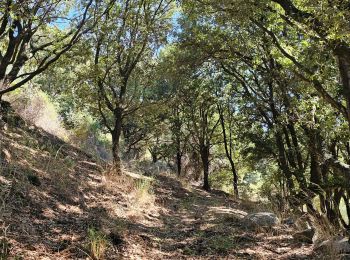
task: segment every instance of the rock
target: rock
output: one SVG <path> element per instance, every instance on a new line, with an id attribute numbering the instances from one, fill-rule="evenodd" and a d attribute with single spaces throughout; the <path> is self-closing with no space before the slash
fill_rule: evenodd
<path id="1" fill-rule="evenodd" d="M 312 244 L 313 242 L 313 238 L 315 234 L 315 229 L 313 228 L 309 228 L 302 231 L 298 232 L 297 232 L 293 234 L 293 238 L 296 242 L 307 243 Z"/>
<path id="2" fill-rule="evenodd" d="M 279 224 L 279 220 L 277 216 L 273 213 L 267 212 L 258 212 L 260 213 L 255 213 L 249 214 L 244 218 L 244 222 L 246 223 L 248 227 L 259 227 L 270 228 Z"/>
<path id="3" fill-rule="evenodd" d="M 350 252 L 350 246 L 349 239 L 344 237 L 338 237 L 340 238 L 326 240 L 321 243 L 320 244 L 320 245 L 315 248 L 315 250 L 324 252 L 329 253 L 331 252 L 337 254 L 349 254 Z"/>
<path id="4" fill-rule="evenodd" d="M 282 224 L 284 224 L 290 226 L 296 223 L 295 222 L 292 218 L 285 218 L 287 219 L 283 219 Z"/>

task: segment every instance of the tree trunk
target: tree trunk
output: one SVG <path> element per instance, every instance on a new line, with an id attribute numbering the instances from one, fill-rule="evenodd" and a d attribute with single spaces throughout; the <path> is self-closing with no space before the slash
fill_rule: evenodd
<path id="1" fill-rule="evenodd" d="M 350 63 L 349 58 L 350 60 L 350 55 L 349 46 L 342 46 L 335 50 L 335 55 L 337 56 L 340 75 L 342 83 L 343 88 L 342 90 L 344 97 L 346 101 L 346 108 L 347 118 L 349 127 L 350 129 Z"/>
<path id="2" fill-rule="evenodd" d="M 117 108 L 115 112 L 115 124 L 112 135 L 112 146 L 113 164 L 113 168 L 115 173 L 117 174 L 121 174 L 121 167 L 120 148 L 120 138 L 122 130 L 122 108 Z"/>
<path id="3" fill-rule="evenodd" d="M 238 185 L 238 175 L 236 170 L 235 165 L 233 160 L 229 158 L 230 163 L 233 176 L 233 185 L 235 197 L 238 199 L 239 198 Z"/>
<path id="4" fill-rule="evenodd" d="M 204 180 L 203 189 L 207 191 L 210 191 L 209 176 L 209 151 L 210 149 L 208 145 L 202 145 L 201 148 L 201 152 L 200 150 L 201 155 L 202 165 L 203 166 Z"/>
<path id="5" fill-rule="evenodd" d="M 191 167 L 193 168 L 194 176 L 195 181 L 199 181 L 201 176 L 201 161 L 200 154 L 199 154 L 195 151 L 193 151 L 191 157 Z"/>
<path id="6" fill-rule="evenodd" d="M 154 162 L 155 164 L 158 160 L 158 157 L 157 148 L 152 148 L 154 149 L 149 149 L 149 150 L 151 154 L 153 164 Z"/>
<path id="7" fill-rule="evenodd" d="M 294 183 L 292 177 L 292 173 L 289 166 L 288 161 L 287 154 L 284 143 L 283 136 L 283 127 L 281 123 L 279 121 L 279 113 L 275 106 L 274 93 L 273 85 L 270 81 L 268 85 L 270 94 L 269 98 L 270 102 L 270 107 L 272 114 L 273 119 L 275 123 L 274 122 L 275 132 L 276 143 L 278 150 L 278 160 L 279 166 L 282 171 L 284 176 L 286 179 L 286 183 L 288 191 L 288 192 L 293 193 L 294 191 Z"/>
<path id="8" fill-rule="evenodd" d="M 178 149 L 176 156 L 177 172 L 177 173 L 180 178 L 182 167 L 182 154 Z"/>
<path id="9" fill-rule="evenodd" d="M 322 169 L 321 165 L 324 160 L 323 149 L 323 141 L 320 133 L 318 129 L 310 129 L 306 127 L 304 129 L 308 138 L 309 145 L 308 149 L 310 153 L 310 184 L 308 189 L 318 195 L 319 195 L 321 212 L 326 213 L 326 199 L 324 195 L 324 189 L 323 191 L 324 181 L 324 172 Z"/>
<path id="10" fill-rule="evenodd" d="M 288 163 L 286 156 L 286 153 L 283 141 L 282 135 L 280 130 L 277 130 L 275 135 L 277 147 L 278 147 L 278 159 L 280 167 L 286 179 L 287 187 L 288 188 L 288 192 L 293 192 L 294 189 L 294 185 L 292 177 L 292 173 L 289 168 Z"/>
<path id="11" fill-rule="evenodd" d="M 295 177 L 296 177 L 302 189 L 306 188 L 308 186 L 307 185 L 304 173 L 304 165 L 300 148 L 298 140 L 295 129 L 294 124 L 290 122 L 287 126 L 288 129 L 291 135 L 293 146 L 294 152 L 296 156 L 297 159 L 298 169 L 295 173 Z"/>
<path id="12" fill-rule="evenodd" d="M 218 110 L 220 118 L 221 127 L 222 127 L 223 138 L 226 156 L 228 159 L 230 164 L 233 177 L 233 185 L 234 193 L 236 198 L 239 198 L 238 185 L 238 175 L 236 169 L 235 164 L 232 157 L 232 152 L 229 146 L 227 138 L 225 125 L 225 121 L 222 109 L 218 105 Z M 229 140 L 230 142 L 233 140 Z"/>

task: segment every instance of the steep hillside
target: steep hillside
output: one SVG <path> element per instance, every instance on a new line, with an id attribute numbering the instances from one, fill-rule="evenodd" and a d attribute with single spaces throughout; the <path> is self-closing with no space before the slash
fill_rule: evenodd
<path id="1" fill-rule="evenodd" d="M 36 127 L 27 124 L 11 110 L 7 103 L 3 103 L 0 145 L 1 153 L 0 196 L 0 259 L 12 258 L 21 259 L 216 259 L 312 259 L 312 246 L 293 241 L 291 234 L 295 231 L 291 226 L 279 225 L 271 230 L 259 229 L 248 229 L 243 219 L 249 209 L 243 206 L 247 203 L 234 201 L 229 195 L 221 192 L 207 193 L 195 186 L 185 185 L 168 174 L 158 174 L 151 178 L 127 172 L 122 176 L 113 177 L 108 174 L 107 167 L 99 165 L 91 156 Z"/>

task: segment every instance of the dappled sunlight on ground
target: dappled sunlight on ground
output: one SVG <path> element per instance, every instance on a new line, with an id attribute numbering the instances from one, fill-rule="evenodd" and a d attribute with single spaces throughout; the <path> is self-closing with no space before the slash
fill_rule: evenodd
<path id="1" fill-rule="evenodd" d="M 292 230 L 282 226 L 265 232 L 247 229 L 242 220 L 247 213 L 243 208 L 244 202 L 235 200 L 228 194 L 216 191 L 209 193 L 196 186 L 192 186 L 168 174 L 162 174 L 152 177 L 145 177 L 129 171 L 120 176 L 111 175 L 95 162 L 91 156 L 38 129 L 14 128 L 1 132 L 0 149 L 6 149 L 12 158 L 3 163 L 0 178 L 0 192 L 1 200 L 5 206 L 0 206 L 0 226 L 2 233 L 6 229 L 6 238 L 11 243 L 11 256 L 21 256 L 25 259 L 85 259 L 88 255 L 88 229 L 94 227 L 108 236 L 116 234 L 122 241 L 108 246 L 105 253 L 107 259 L 311 259 L 312 246 L 296 244 L 291 240 Z"/>

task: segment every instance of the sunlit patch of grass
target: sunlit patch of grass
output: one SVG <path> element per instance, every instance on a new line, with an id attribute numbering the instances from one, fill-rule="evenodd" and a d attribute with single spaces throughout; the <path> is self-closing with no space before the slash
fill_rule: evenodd
<path id="1" fill-rule="evenodd" d="M 125 198 L 127 201 L 127 215 L 135 221 L 137 221 L 143 218 L 143 211 L 147 210 L 149 212 L 156 207 L 156 197 L 154 193 L 154 184 L 155 180 L 151 178 L 138 175 L 138 174 L 128 172 L 124 172 L 120 175 L 116 175 L 107 170 L 103 175 L 103 185 L 108 192 L 115 193 L 116 191 L 120 192 L 121 191 L 126 194 Z"/>
<path id="2" fill-rule="evenodd" d="M 117 187 L 123 190 L 122 191 L 130 193 L 133 189 L 133 182 L 134 182 L 132 178 L 124 174 L 118 175 L 114 174 L 112 170 L 109 168 L 103 172 L 103 184 L 107 190 L 113 193 Z"/>
<path id="3" fill-rule="evenodd" d="M 256 202 L 258 201 L 252 201 L 248 199 L 246 200 L 247 199 L 243 200 L 243 198 L 240 202 L 241 207 L 245 210 L 249 212 L 275 212 L 273 206 L 269 203 L 266 201 L 262 201 Z"/>
<path id="4" fill-rule="evenodd" d="M 148 205 L 152 204 L 152 206 L 155 202 L 155 198 L 153 188 L 152 180 L 144 179 L 137 179 L 134 184 L 133 199 L 137 206 L 138 205 Z"/>
<path id="5" fill-rule="evenodd" d="M 102 232 L 97 230 L 94 228 L 89 228 L 88 231 L 88 242 L 87 247 L 89 254 L 90 257 L 95 260 L 99 260 L 104 259 L 106 249 L 107 249 L 109 242 L 106 235 Z"/>
<path id="6" fill-rule="evenodd" d="M 17 90 L 11 93 L 7 97 L 8 101 L 10 102 L 18 114 L 24 119 L 52 134 L 57 136 L 64 140 L 68 140 L 70 135 L 68 131 L 64 129 L 63 124 L 53 100 L 50 99 L 50 97 L 38 88 L 26 88 Z"/>
<path id="7" fill-rule="evenodd" d="M 189 180 L 185 178 L 180 178 L 178 179 L 180 182 L 182 187 L 187 190 L 191 192 L 192 192 L 193 188 Z"/>

